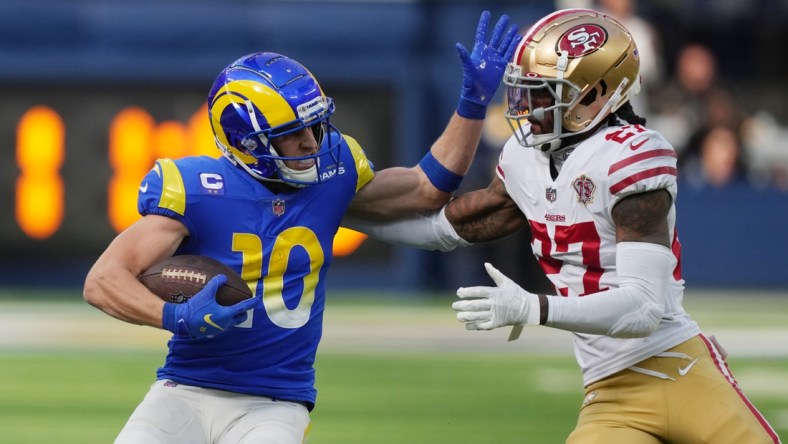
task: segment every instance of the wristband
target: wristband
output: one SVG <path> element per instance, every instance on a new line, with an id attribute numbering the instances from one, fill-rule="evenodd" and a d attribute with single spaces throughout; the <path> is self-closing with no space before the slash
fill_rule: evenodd
<path id="1" fill-rule="evenodd" d="M 176 335 L 180 334 L 179 333 L 179 326 L 183 323 L 180 323 L 178 319 L 177 312 L 178 304 L 168 302 L 164 304 L 162 314 L 162 327 Z"/>
<path id="2" fill-rule="evenodd" d="M 444 192 L 452 192 L 458 189 L 463 177 L 449 170 L 445 167 L 434 157 L 430 150 L 422 159 L 419 163 L 419 165 L 434 187 Z"/>
<path id="3" fill-rule="evenodd" d="M 487 107 L 487 105 L 478 104 L 462 97 L 459 100 L 457 108 L 457 114 L 464 118 L 476 120 L 482 120 L 485 118 Z"/>

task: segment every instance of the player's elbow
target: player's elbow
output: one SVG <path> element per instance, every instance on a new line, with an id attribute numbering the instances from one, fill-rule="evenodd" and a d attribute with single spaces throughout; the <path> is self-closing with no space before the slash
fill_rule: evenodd
<path id="1" fill-rule="evenodd" d="M 83 288 L 83 298 L 85 302 L 92 306 L 97 307 L 100 301 L 100 293 L 98 285 L 94 277 L 89 274 L 85 281 Z"/>
<path id="2" fill-rule="evenodd" d="M 610 329 L 607 333 L 608 336 L 616 338 L 641 338 L 650 336 L 658 327 L 664 313 L 664 307 L 650 301 L 642 303 L 639 308 L 622 316 Z"/>
<path id="3" fill-rule="evenodd" d="M 105 274 L 94 268 L 87 274 L 83 288 L 83 299 L 91 306 L 101 309 L 106 305 L 106 300 L 104 288 L 106 286 L 102 283 L 106 280 Z"/>

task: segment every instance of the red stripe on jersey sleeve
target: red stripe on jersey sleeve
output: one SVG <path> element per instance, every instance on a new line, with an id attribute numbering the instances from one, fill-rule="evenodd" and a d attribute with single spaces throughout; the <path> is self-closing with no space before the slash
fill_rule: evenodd
<path id="1" fill-rule="evenodd" d="M 677 176 L 677 169 L 674 167 L 658 167 L 641 171 L 626 178 L 609 187 L 610 193 L 614 195 L 631 185 L 639 181 L 652 177 L 665 174 Z"/>
<path id="2" fill-rule="evenodd" d="M 671 149 L 657 149 L 636 154 L 613 164 L 611 166 L 608 172 L 609 175 L 627 166 L 640 161 L 657 157 L 668 157 L 677 158 L 677 155 L 675 151 Z"/>
<path id="3" fill-rule="evenodd" d="M 497 165 L 496 167 L 497 171 L 500 176 L 500 177 L 505 179 L 505 174 L 503 170 L 500 166 L 501 165 Z"/>

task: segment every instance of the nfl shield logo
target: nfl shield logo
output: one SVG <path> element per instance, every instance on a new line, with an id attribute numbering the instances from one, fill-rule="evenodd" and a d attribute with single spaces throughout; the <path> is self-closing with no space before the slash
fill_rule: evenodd
<path id="1" fill-rule="evenodd" d="M 554 187 L 550 187 L 546 189 L 545 196 L 548 202 L 555 202 L 557 198 L 557 191 Z"/>
<path id="2" fill-rule="evenodd" d="M 273 201 L 272 202 L 272 208 L 273 214 L 277 216 L 281 216 L 285 211 L 285 201 L 281 199 L 277 199 Z"/>

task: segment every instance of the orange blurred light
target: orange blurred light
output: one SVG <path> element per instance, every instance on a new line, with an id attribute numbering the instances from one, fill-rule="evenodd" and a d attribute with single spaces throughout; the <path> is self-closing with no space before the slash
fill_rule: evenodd
<path id="1" fill-rule="evenodd" d="M 128 173 L 132 171 L 149 170 L 153 165 L 152 145 L 152 135 L 155 123 L 153 119 L 143 108 L 131 107 L 123 110 L 111 121 L 109 132 L 109 157 L 110 165 L 115 172 Z"/>
<path id="2" fill-rule="evenodd" d="M 63 163 L 65 146 L 65 127 L 61 117 L 51 108 L 44 106 L 34 106 L 21 117 L 17 130 L 17 142 L 16 151 L 17 163 L 20 169 L 20 176 L 17 181 L 15 211 L 18 226 L 30 237 L 41 240 L 52 236 L 62 224 L 64 209 L 64 186 L 59 170 Z"/>
<path id="3" fill-rule="evenodd" d="M 333 246 L 333 254 L 338 257 L 347 256 L 355 252 L 367 237 L 367 235 L 359 232 L 342 227 L 340 227 L 334 239 Z"/>
<path id="4" fill-rule="evenodd" d="M 184 125 L 178 122 L 170 121 L 160 123 L 155 129 L 153 143 L 155 150 L 155 157 L 177 159 L 189 155 L 189 147 L 187 143 L 187 131 Z"/>
<path id="5" fill-rule="evenodd" d="M 200 108 L 190 119 L 188 123 L 189 142 L 192 149 L 192 155 L 204 155 L 216 158 L 221 156 L 221 153 L 216 146 L 208 117 L 207 104 L 203 104 Z"/>
<path id="6" fill-rule="evenodd" d="M 109 222 L 118 233 L 140 219 L 136 204 L 138 188 L 142 179 L 152 167 L 155 160 L 153 135 L 155 130 L 155 121 L 144 109 L 134 107 L 123 109 L 112 121 L 109 132 L 109 157 L 113 175 L 108 187 L 108 212 Z"/>

